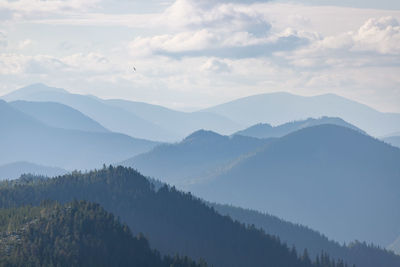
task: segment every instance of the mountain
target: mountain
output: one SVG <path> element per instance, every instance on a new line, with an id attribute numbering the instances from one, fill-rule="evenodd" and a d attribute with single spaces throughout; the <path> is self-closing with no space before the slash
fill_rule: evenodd
<path id="1" fill-rule="evenodd" d="M 0 266 L 144 266 L 166 267 L 175 266 L 195 267 L 200 266 L 187 258 L 171 257 L 162 258 L 158 252 L 151 249 L 147 240 L 142 236 L 134 237 L 127 226 L 122 224 L 111 214 L 107 212 L 97 204 L 81 201 L 76 201 L 62 205 L 47 201 L 36 207 L 30 207 L 12 208 L 0 211 Z"/>
<path id="2" fill-rule="evenodd" d="M 351 124 L 364 130 L 369 134 L 375 136 L 381 136 L 400 130 L 400 114 L 394 113 L 381 113 L 367 106 L 333 94 L 329 94 L 309 97 L 300 96 L 287 93 L 271 93 L 251 96 L 239 99 L 226 103 L 202 110 L 202 111 L 214 113 L 227 117 L 234 121 L 243 125 L 250 126 L 255 124 L 268 122 L 274 125 L 282 124 L 290 121 L 303 120 L 310 117 L 317 118 L 322 116 L 335 117 L 339 117 Z"/>
<path id="3" fill-rule="evenodd" d="M 339 118 L 323 117 L 318 119 L 310 118 L 306 120 L 290 122 L 285 124 L 274 127 L 269 124 L 257 124 L 243 130 L 236 132 L 235 135 L 241 135 L 253 137 L 258 138 L 262 138 L 281 137 L 295 131 L 308 127 L 320 125 L 325 124 L 331 124 L 349 128 L 360 132 L 365 134 L 365 132 L 358 128 L 350 124 Z"/>
<path id="4" fill-rule="evenodd" d="M 387 143 L 400 148 L 400 135 L 398 136 L 392 136 L 384 138 L 382 140 Z"/>
<path id="5" fill-rule="evenodd" d="M 15 162 L 10 164 L 0 165 L 0 180 L 11 179 L 15 179 L 19 178 L 22 174 L 31 174 L 51 177 L 65 174 L 68 172 L 63 169 L 55 167 L 51 167 L 39 165 L 27 162 Z"/>
<path id="6" fill-rule="evenodd" d="M 395 266 L 400 265 L 400 256 L 394 255 L 393 252 L 384 250 L 374 246 L 358 242 L 353 242 L 348 245 L 342 245 L 311 229 L 298 224 L 294 224 L 280 219 L 278 217 L 252 210 L 240 208 L 228 205 L 223 205 L 210 202 L 210 206 L 214 208 L 219 214 L 230 216 L 231 218 L 247 225 L 253 225 L 263 230 L 268 234 L 278 236 L 282 242 L 286 243 L 289 247 L 294 246 L 299 251 L 306 249 L 309 253 L 311 258 L 314 258 L 323 251 L 327 253 L 334 259 L 342 259 L 350 265 L 354 264 L 357 266 L 369 267 L 382 266 Z M 392 249 L 395 247 L 391 247 L 387 249 Z"/>
<path id="7" fill-rule="evenodd" d="M 133 137 L 151 140 L 164 140 L 169 141 L 176 140 L 176 135 L 158 126 L 139 117 L 132 113 L 120 108 L 106 104 L 102 100 L 92 96 L 75 94 L 71 94 L 64 90 L 60 90 L 56 88 L 49 87 L 43 84 L 35 84 L 20 89 L 2 97 L 6 101 L 24 100 L 28 101 L 51 102 L 57 102 L 68 106 L 81 112 L 92 119 L 96 121 L 111 131 L 125 134 Z"/>
<path id="8" fill-rule="evenodd" d="M 299 130 L 277 140 L 258 152 L 237 162 L 223 173 L 209 179 L 207 183 L 193 185 L 189 190 L 199 196 L 213 202 L 226 203 L 271 213 L 289 221 L 300 223 L 324 233 L 329 237 L 339 241 L 364 240 L 385 247 L 400 234 L 400 213 L 398 209 L 400 198 L 398 191 L 400 184 L 400 150 L 371 137 L 350 129 L 333 125 L 320 125 Z"/>
<path id="9" fill-rule="evenodd" d="M 165 182 L 184 188 L 191 184 L 204 182 L 212 175 L 218 172 L 222 171 L 222 167 L 241 157 L 244 157 L 253 152 L 271 143 L 274 139 L 263 139 L 241 136 L 224 136 L 211 131 L 199 130 L 190 135 L 180 142 L 173 144 L 164 144 L 156 147 L 150 151 L 136 156 L 121 163 L 122 165 L 132 167 L 137 169 L 147 176 L 155 177 Z"/>
<path id="10" fill-rule="evenodd" d="M 130 112 L 165 129 L 169 129 L 177 134 L 182 139 L 191 133 L 200 129 L 211 130 L 223 134 L 230 134 L 241 128 L 241 125 L 223 116 L 214 113 L 206 112 L 184 112 L 172 110 L 164 107 L 145 103 L 122 100 L 105 100 L 105 103 L 121 108 L 125 109 Z"/>
<path id="11" fill-rule="evenodd" d="M 190 113 L 171 110 L 160 106 L 137 102 L 122 100 L 104 100 L 93 96 L 85 95 L 73 94 L 61 89 L 49 87 L 43 84 L 35 84 L 20 89 L 2 97 L 6 101 L 24 100 L 46 102 L 48 101 L 61 103 L 77 110 L 99 123 L 111 131 L 118 132 L 129 135 L 133 137 L 166 142 L 171 142 L 179 140 L 196 130 L 201 129 L 215 130 L 224 133 L 232 133 L 244 127 L 220 115 L 207 112 L 196 112 Z"/>
<path id="12" fill-rule="evenodd" d="M 120 161 L 133 155 L 145 152 L 157 145 L 159 143 L 139 139 L 135 139 L 126 135 L 114 133 L 102 133 L 63 129 L 50 127 L 44 124 L 32 117 L 16 109 L 6 102 L 0 99 L 0 145 L 1 149 L 0 158 L 0 164 L 4 164 L 21 161 L 25 161 L 47 166 L 57 166 L 68 170 L 77 169 L 100 168 L 102 164 Z"/>
<path id="13" fill-rule="evenodd" d="M 75 199 L 96 202 L 127 224 L 134 233 L 140 232 L 147 237 L 152 247 L 167 255 L 187 255 L 195 260 L 202 258 L 212 266 L 261 266 L 304 267 L 319 266 L 312 263 L 306 252 L 300 259 L 294 251 L 281 244 L 277 238 L 267 235 L 253 227 L 248 227 L 233 221 L 228 217 L 220 215 L 201 201 L 190 194 L 186 194 L 169 187 L 165 186 L 156 191 L 150 182 L 143 176 L 131 168 L 115 167 L 109 167 L 86 173 L 75 172 L 71 174 L 50 179 L 30 180 L 26 178 L 0 184 L 0 208 L 7 208 L 25 205 L 37 205 L 44 200 L 53 200 L 63 203 L 67 203 Z M 95 219 L 102 226 L 103 220 Z M 88 226 L 87 230 L 92 231 L 96 230 Z M 334 263 L 323 266 L 336 266 Z"/>
<path id="14" fill-rule="evenodd" d="M 80 112 L 65 105 L 57 103 L 51 102 L 39 102 L 17 101 L 8 103 L 13 107 L 31 116 L 45 124 L 52 127 L 85 131 L 94 132 L 110 132 L 97 122 L 88 117 Z"/>

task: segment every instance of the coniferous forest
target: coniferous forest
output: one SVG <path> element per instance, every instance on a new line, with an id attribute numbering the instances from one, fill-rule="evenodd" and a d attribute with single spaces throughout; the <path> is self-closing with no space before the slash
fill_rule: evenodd
<path id="1" fill-rule="evenodd" d="M 130 168 L 109 166 L 100 170 L 83 173 L 78 172 L 50 179 L 30 176 L 26 176 L 18 180 L 3 182 L 0 188 L 1 223 L 3 236 L 2 243 L 5 266 L 21 266 L 22 262 L 32 262 L 32 266 L 48 265 L 61 266 L 71 264 L 81 266 L 89 265 L 104 266 L 163 266 L 168 263 L 174 266 L 197 266 L 188 257 L 202 265 L 206 263 L 210 266 L 287 266 L 295 267 L 322 266 L 326 267 L 347 266 L 344 262 L 331 260 L 327 254 L 323 253 L 314 259 L 309 256 L 307 250 L 298 253 L 294 248 L 290 248 L 280 242 L 279 238 L 268 235 L 254 226 L 246 226 L 226 216 L 219 215 L 216 211 L 191 195 L 166 186 L 156 190 L 152 184 L 138 172 Z M 183 257 L 172 257 L 167 255 L 183 255 Z M 118 256 L 119 262 L 111 261 Z M 131 231 L 137 236 L 133 238 Z M 152 250 L 157 249 L 160 254 Z M 86 257 L 80 258 L 83 253 Z M 98 258 L 99 253 L 103 258 Z M 116 218 L 108 212 L 112 212 Z M 84 202 L 75 200 L 91 201 Z"/>
<path id="2" fill-rule="evenodd" d="M 127 225 L 121 223 L 111 214 L 107 212 L 99 205 L 84 201 L 75 201 L 62 205 L 52 201 L 43 201 L 40 206 L 28 206 L 0 210 L 0 226 L 2 234 L 0 240 L 0 266 L 155 266 L 164 267 L 177 266 L 188 267 L 205 266 L 205 263 L 198 264 L 186 257 L 162 257 L 159 252 L 150 248 L 148 240 L 141 235 L 133 236 Z"/>

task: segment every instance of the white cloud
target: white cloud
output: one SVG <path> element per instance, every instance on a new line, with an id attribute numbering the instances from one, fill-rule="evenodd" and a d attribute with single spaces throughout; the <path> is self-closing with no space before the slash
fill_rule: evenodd
<path id="1" fill-rule="evenodd" d="M 13 11 L 19 13 L 23 14 L 27 14 L 37 12 L 49 12 L 47 13 L 55 12 L 75 10 L 80 10 L 95 6 L 101 0 L 0 0 L 0 9 Z"/>
<path id="2" fill-rule="evenodd" d="M 362 51 L 375 52 L 381 54 L 385 54 L 400 55 L 400 26 L 398 21 L 392 17 L 383 17 L 381 18 L 372 18 L 368 20 L 355 32 L 352 31 L 335 36 L 329 36 L 325 38 L 318 43 L 317 44 L 320 48 L 349 50 L 354 51 Z"/>
<path id="3" fill-rule="evenodd" d="M 368 20 L 353 36 L 354 44 L 354 49 L 360 51 L 375 51 L 382 54 L 400 54 L 400 24 L 395 18 L 391 17 L 384 17 L 377 19 L 373 18 Z"/>
<path id="4" fill-rule="evenodd" d="M 27 74 L 38 75 L 55 75 L 53 74 L 62 75 L 68 73 L 71 75 L 83 76 L 88 75 L 98 75 L 106 73 L 108 75 L 112 75 L 117 69 L 116 65 L 111 63 L 105 56 L 98 53 L 90 53 L 86 54 L 82 53 L 74 54 L 63 57 L 56 57 L 48 55 L 40 55 L 28 56 L 21 54 L 8 54 L 4 53 L 0 55 L 0 74 L 5 75 L 23 75 Z"/>
<path id="5" fill-rule="evenodd" d="M 196 57 L 201 56 L 209 56 L 225 58 L 242 58 L 260 56 L 270 56 L 274 51 L 286 50 L 290 50 L 307 43 L 310 38 L 314 38 L 313 34 L 308 34 L 290 29 L 286 29 L 284 32 L 262 36 L 257 36 L 245 31 L 220 31 L 212 29 L 200 29 L 202 30 L 187 32 L 182 32 L 175 34 L 158 35 L 150 37 L 138 37 L 129 43 L 129 48 L 133 56 L 142 56 L 161 55 L 180 58 L 186 56 Z"/>
<path id="6" fill-rule="evenodd" d="M 205 71 L 215 73 L 227 73 L 231 71 L 231 70 L 228 64 L 225 62 L 221 60 L 214 58 L 210 58 L 212 59 L 209 59 L 202 65 L 200 69 L 203 71 Z"/>
<path id="7" fill-rule="evenodd" d="M 7 40 L 7 36 L 5 32 L 0 31 L 0 48 L 4 48 L 7 47 L 8 43 Z"/>
<path id="8" fill-rule="evenodd" d="M 161 52 L 178 52 L 196 50 L 200 50 L 209 48 L 213 47 L 216 43 L 220 41 L 221 37 L 205 29 L 199 31 L 193 32 L 185 32 L 179 33 L 175 35 L 162 35 L 144 38 L 140 37 L 137 38 L 130 43 L 130 47 L 134 54 L 145 54 Z"/>
<path id="9" fill-rule="evenodd" d="M 25 56 L 16 54 L 0 54 L 0 75 L 15 75 L 22 74 L 27 60 Z"/>
<path id="10" fill-rule="evenodd" d="M 34 42 L 30 39 L 26 39 L 24 40 L 20 42 L 19 41 L 18 48 L 20 49 L 24 49 L 32 45 L 33 43 Z"/>
<path id="11" fill-rule="evenodd" d="M 263 13 L 259 12 L 250 5 L 241 5 L 229 3 L 220 3 L 213 1 L 178 0 L 177 0 L 164 12 L 161 18 L 161 21 L 175 28 L 183 27 L 184 28 L 195 28 L 193 27 L 201 28 L 208 27 L 227 28 L 225 27 L 239 29 L 248 28 L 252 25 L 254 29 L 260 28 L 260 30 L 264 31 L 268 30 L 270 26 Z"/>
<path id="12" fill-rule="evenodd" d="M 74 54 L 61 58 L 61 61 L 68 66 L 68 70 L 76 70 L 81 71 L 85 73 L 89 72 L 102 73 L 108 72 L 110 74 L 115 71 L 114 69 L 115 67 L 110 60 L 103 55 L 98 53 L 90 53 L 86 54 L 82 53 Z"/>
<path id="13" fill-rule="evenodd" d="M 318 68 L 325 67 L 338 67 L 393 66 L 399 65 L 400 55 L 400 26 L 397 20 L 391 17 L 383 17 L 377 19 L 373 18 L 369 19 L 357 30 L 331 36 L 317 38 L 308 46 L 289 53 L 277 53 L 278 56 L 288 59 L 293 66 Z"/>

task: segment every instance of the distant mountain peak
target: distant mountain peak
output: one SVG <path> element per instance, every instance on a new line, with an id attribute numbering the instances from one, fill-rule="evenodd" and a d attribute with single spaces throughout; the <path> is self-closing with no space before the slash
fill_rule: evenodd
<path id="1" fill-rule="evenodd" d="M 196 131 L 191 134 L 184 139 L 183 141 L 188 141 L 196 139 L 210 139 L 208 138 L 219 139 L 224 138 L 224 136 L 212 131 L 208 130 L 201 129 L 201 130 Z"/>
<path id="2" fill-rule="evenodd" d="M 324 116 L 319 118 L 309 118 L 305 120 L 298 120 L 290 122 L 280 125 L 276 126 L 272 126 L 268 124 L 263 124 L 259 123 L 248 128 L 235 133 L 235 135 L 240 135 L 253 137 L 260 138 L 281 137 L 288 134 L 301 129 L 305 128 L 319 125 L 328 124 L 336 125 L 352 129 L 361 133 L 365 134 L 365 132 L 351 124 L 338 117 L 330 117 Z"/>
<path id="3" fill-rule="evenodd" d="M 51 87 L 45 84 L 41 83 L 36 83 L 29 85 L 18 90 L 30 91 L 34 92 L 43 91 L 50 91 L 64 93 L 70 93 L 64 89 L 55 87 Z"/>
<path id="4" fill-rule="evenodd" d="M 36 94 L 42 92 L 53 92 L 60 93 L 69 94 L 69 92 L 61 88 L 53 87 L 51 87 L 45 84 L 41 83 L 35 83 L 16 90 L 10 93 L 3 96 L 1 97 L 9 102 L 9 100 L 24 99 L 32 94 Z"/>

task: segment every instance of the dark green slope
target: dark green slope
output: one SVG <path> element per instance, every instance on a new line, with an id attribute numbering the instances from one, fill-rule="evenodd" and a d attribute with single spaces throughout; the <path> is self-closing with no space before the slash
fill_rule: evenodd
<path id="1" fill-rule="evenodd" d="M 63 205 L 48 201 L 35 208 L 27 206 L 22 208 L 0 209 L 0 266 L 105 266 L 139 266 L 144 267 L 199 266 L 187 258 L 182 259 L 169 257 L 161 258 L 160 254 L 150 248 L 147 240 L 143 236 L 134 237 L 127 226 L 116 220 L 113 215 L 105 211 L 100 205 L 82 201 L 76 201 Z"/>
<path id="2" fill-rule="evenodd" d="M 274 216 L 252 210 L 240 208 L 232 206 L 212 203 L 211 206 L 222 215 L 228 215 L 233 219 L 249 225 L 254 225 L 259 228 L 264 230 L 268 234 L 274 235 L 279 237 L 281 241 L 291 246 L 295 246 L 299 252 L 307 249 L 311 257 L 314 258 L 323 251 L 327 252 L 333 259 L 344 259 L 347 263 L 362 267 L 391 266 L 393 267 L 400 266 L 400 256 L 394 254 L 393 252 L 382 249 L 372 245 L 366 245 L 365 243 L 353 242 L 348 245 L 342 245 L 334 241 L 330 240 L 325 236 L 307 227 L 298 224 L 294 224 L 280 219 Z"/>
<path id="3" fill-rule="evenodd" d="M 120 167 L 112 167 L 84 174 L 76 173 L 46 180 L 19 181 L 4 183 L 0 186 L 0 207 L 11 207 L 16 205 L 37 204 L 46 199 L 56 200 L 64 203 L 76 199 L 86 200 L 98 203 L 127 223 L 134 232 L 142 232 L 149 239 L 151 246 L 166 254 L 173 255 L 177 253 L 181 255 L 187 255 L 196 260 L 202 258 L 214 266 L 270 266 L 291 267 L 300 266 L 304 267 L 312 266 L 307 257 L 303 260 L 298 259 L 296 254 L 280 243 L 276 238 L 266 235 L 261 231 L 254 228 L 247 228 L 240 224 L 220 215 L 201 201 L 190 195 L 165 186 L 155 191 L 147 179 L 132 169 Z"/>

